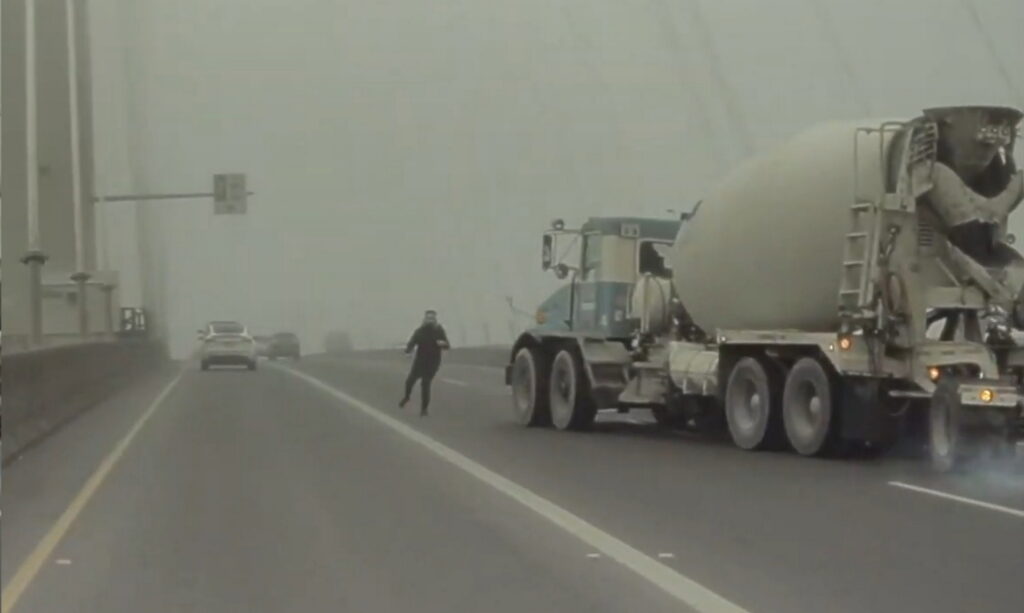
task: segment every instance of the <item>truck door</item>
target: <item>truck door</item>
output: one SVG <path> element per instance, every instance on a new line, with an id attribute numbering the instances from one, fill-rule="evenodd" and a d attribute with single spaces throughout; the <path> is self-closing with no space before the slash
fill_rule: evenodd
<path id="1" fill-rule="evenodd" d="M 583 262 L 582 273 L 577 283 L 574 311 L 574 328 L 580 330 L 597 330 L 599 321 L 598 296 L 597 288 L 603 275 L 602 246 L 605 236 L 600 234 L 589 234 L 584 237 L 582 258 Z"/>

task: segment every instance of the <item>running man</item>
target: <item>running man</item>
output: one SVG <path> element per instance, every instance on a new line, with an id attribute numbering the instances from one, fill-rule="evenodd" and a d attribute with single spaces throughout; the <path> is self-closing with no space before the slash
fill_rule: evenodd
<path id="1" fill-rule="evenodd" d="M 414 331 L 407 345 L 405 353 L 410 355 L 415 349 L 415 355 L 412 367 L 405 383 L 404 395 L 399 404 L 400 409 L 409 402 L 412 390 L 417 380 L 420 380 L 421 398 L 421 416 L 427 416 L 430 399 L 430 392 L 432 381 L 440 367 L 442 351 L 450 347 L 445 331 L 437 320 L 437 313 L 433 309 L 425 312 L 422 325 Z"/>

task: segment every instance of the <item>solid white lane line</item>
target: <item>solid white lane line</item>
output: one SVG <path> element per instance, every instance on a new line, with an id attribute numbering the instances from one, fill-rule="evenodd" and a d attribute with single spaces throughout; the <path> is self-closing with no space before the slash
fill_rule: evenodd
<path id="1" fill-rule="evenodd" d="M 103 460 L 96 470 L 83 485 L 70 504 L 19 567 L 0 595 L 0 613 L 9 613 L 35 578 L 44 565 L 51 557 L 57 546 L 141 430 L 183 377 L 184 369 L 166 386 L 126 434 Z"/>
<path id="2" fill-rule="evenodd" d="M 1004 506 L 986 502 L 941 491 L 897 481 L 889 481 L 888 484 L 892 486 L 949 500 L 1011 515 L 1017 517 L 1024 518 L 1024 510 Z"/>
<path id="3" fill-rule="evenodd" d="M 307 374 L 289 367 L 281 367 L 287 372 L 370 417 L 505 495 L 518 502 L 603 554 L 615 560 L 655 586 L 686 604 L 699 613 L 748 613 L 744 609 L 689 578 L 528 489 L 498 474 L 399 420 L 364 402 Z"/>

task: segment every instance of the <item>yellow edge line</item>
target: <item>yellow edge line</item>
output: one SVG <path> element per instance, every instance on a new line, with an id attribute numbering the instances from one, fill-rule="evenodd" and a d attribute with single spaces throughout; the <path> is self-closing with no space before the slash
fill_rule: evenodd
<path id="1" fill-rule="evenodd" d="M 2 590 L 0 612 L 9 613 L 13 609 L 77 518 L 128 448 L 131 443 L 183 376 L 184 371 L 167 385 L 127 433 L 104 459 L 96 470 L 84 484 L 67 508 L 19 567 L 16 573 Z"/>

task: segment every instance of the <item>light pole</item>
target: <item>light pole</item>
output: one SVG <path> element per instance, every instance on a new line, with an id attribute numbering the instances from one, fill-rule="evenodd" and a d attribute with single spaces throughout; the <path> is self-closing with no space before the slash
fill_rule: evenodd
<path id="1" fill-rule="evenodd" d="M 42 310 L 42 267 L 47 258 L 41 246 L 39 220 L 36 103 L 36 47 L 35 0 L 25 0 L 25 118 L 26 138 L 25 147 L 26 169 L 26 184 L 28 249 L 22 260 L 29 268 L 30 343 L 37 345 L 42 342 L 43 329 Z"/>
<path id="2" fill-rule="evenodd" d="M 75 271 L 70 278 L 77 284 L 78 292 L 77 308 L 78 314 L 78 328 L 80 336 L 87 336 L 89 332 L 89 322 L 86 284 L 91 275 L 86 271 L 85 252 L 84 219 L 81 187 L 81 172 L 79 122 L 77 49 L 75 0 L 65 0 L 67 56 L 68 66 L 70 151 L 75 245 Z"/>
<path id="3" fill-rule="evenodd" d="M 113 318 L 113 292 L 117 286 L 111 283 L 103 283 L 102 288 L 104 293 L 105 311 L 105 316 L 104 318 L 106 331 L 109 335 L 115 333 Z"/>

